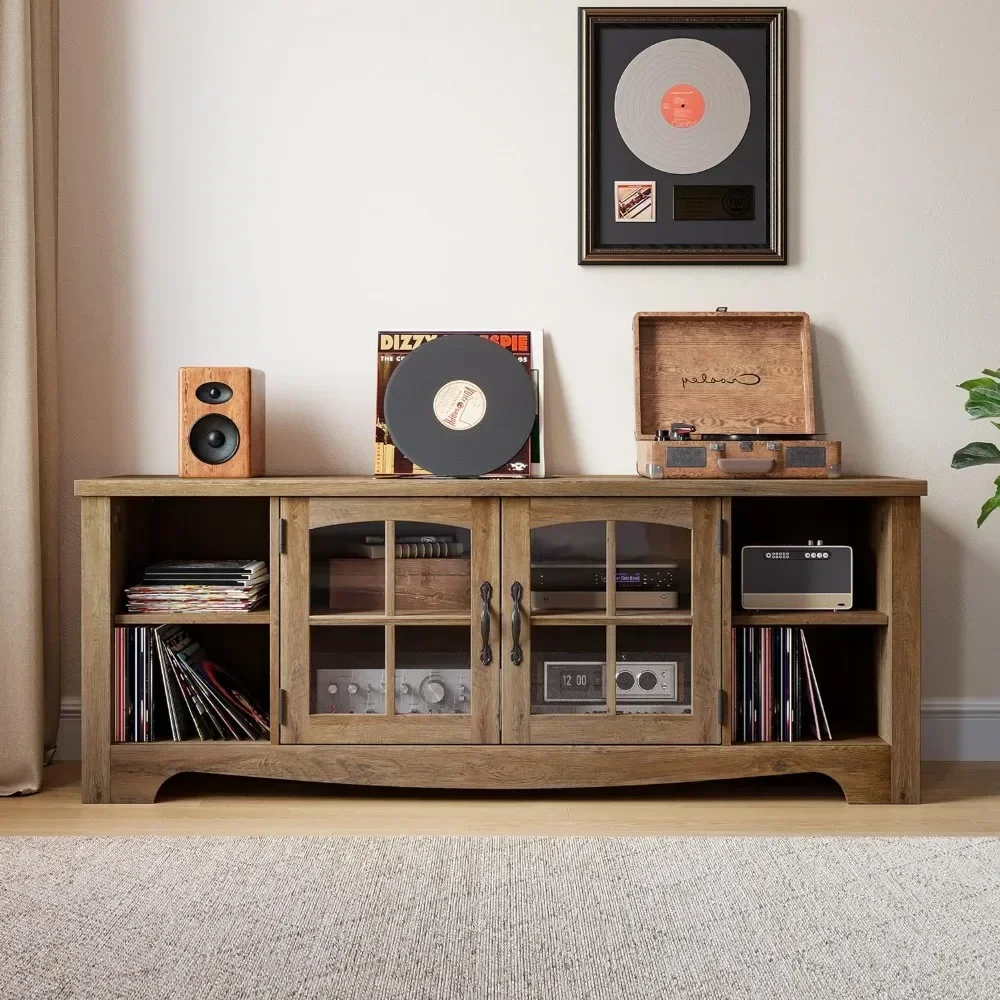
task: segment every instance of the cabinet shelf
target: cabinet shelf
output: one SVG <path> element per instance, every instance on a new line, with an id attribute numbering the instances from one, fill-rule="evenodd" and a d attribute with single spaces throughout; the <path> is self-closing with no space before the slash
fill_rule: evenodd
<path id="1" fill-rule="evenodd" d="M 732 624 L 737 627 L 750 625 L 765 626 L 880 626 L 888 624 L 888 616 L 882 612 L 870 610 L 851 610 L 849 611 L 786 611 L 746 613 L 742 612 L 732 614 Z"/>
<path id="2" fill-rule="evenodd" d="M 609 625 L 645 625 L 690 626 L 693 620 L 692 611 L 645 612 L 641 611 L 620 611 L 614 615 L 591 612 L 574 612 L 533 614 L 531 618 L 532 624 L 536 626 Z"/>
<path id="3" fill-rule="evenodd" d="M 114 616 L 114 625 L 145 625 L 168 624 L 213 625 L 270 625 L 271 617 L 269 610 L 248 612 L 199 612 L 165 613 L 158 612 L 148 613 L 121 613 Z"/>
<path id="4" fill-rule="evenodd" d="M 389 624 L 400 625 L 444 625 L 467 626 L 471 624 L 471 617 L 470 613 L 454 612 L 432 613 L 420 613 L 389 615 L 377 612 L 367 613 L 346 612 L 330 614 L 309 614 L 309 626 L 368 625 L 380 626 Z"/>

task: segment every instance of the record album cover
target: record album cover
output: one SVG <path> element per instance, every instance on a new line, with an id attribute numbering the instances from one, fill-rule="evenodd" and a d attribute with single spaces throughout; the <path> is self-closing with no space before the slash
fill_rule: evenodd
<path id="1" fill-rule="evenodd" d="M 438 337 L 480 337 L 493 341 L 509 351 L 532 373 L 532 331 L 478 332 L 464 331 L 416 332 L 383 331 L 378 334 L 375 433 L 375 477 L 411 477 L 432 475 L 428 471 L 416 465 L 400 451 L 393 441 L 386 422 L 384 404 L 386 388 L 392 375 L 402 360 L 423 344 Z M 488 474 L 494 477 L 527 478 L 531 475 L 533 460 L 532 438 L 536 439 L 536 447 L 540 447 L 540 436 L 533 433 L 515 455 L 501 467 Z M 539 465 L 539 458 L 534 458 L 535 465 Z"/>

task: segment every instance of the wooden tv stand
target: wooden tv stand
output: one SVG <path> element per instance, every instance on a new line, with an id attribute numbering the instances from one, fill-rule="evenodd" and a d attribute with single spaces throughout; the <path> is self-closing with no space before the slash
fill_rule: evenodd
<path id="1" fill-rule="evenodd" d="M 920 600 L 920 496 L 927 494 L 924 481 L 874 477 L 821 480 L 649 480 L 637 477 L 579 477 L 536 480 L 382 480 L 336 477 L 223 480 L 134 477 L 77 481 L 82 507 L 83 801 L 152 802 L 164 780 L 183 771 L 358 784 L 438 788 L 556 788 L 647 784 L 807 772 L 832 776 L 851 802 L 919 802 Z M 212 656 L 238 673 L 271 711 L 269 741 L 112 743 L 113 631 L 116 626 L 183 622 Z M 834 740 L 737 744 L 729 715 L 731 627 L 756 624 L 800 625 L 808 630 Z M 814 538 L 854 547 L 855 601 L 851 611 L 745 613 L 739 606 L 739 551 L 744 544 L 800 544 Z M 150 562 L 166 559 L 267 557 L 271 570 L 269 608 L 247 614 L 126 615 L 123 592 Z M 603 606 L 588 611 L 533 607 L 532 564 L 582 557 L 603 573 Z M 667 566 L 676 579 L 677 607 L 634 608 L 635 564 Z M 395 540 L 429 535 L 455 540 L 463 549 L 446 561 L 397 559 Z M 616 673 L 630 666 L 664 678 L 652 702 L 636 699 Z M 370 536 L 385 537 L 381 571 L 349 572 L 359 547 Z M 468 593 L 455 586 L 454 573 L 468 574 Z"/>

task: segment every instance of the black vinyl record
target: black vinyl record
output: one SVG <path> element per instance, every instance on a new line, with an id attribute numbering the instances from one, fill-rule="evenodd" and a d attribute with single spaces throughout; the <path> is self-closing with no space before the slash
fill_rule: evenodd
<path id="1" fill-rule="evenodd" d="M 387 384 L 384 402 L 385 420 L 394 443 L 411 462 L 438 476 L 482 476 L 501 467 L 519 451 L 531 433 L 535 417 L 535 393 L 530 373 L 508 350 L 480 336 L 440 336 L 421 345 L 400 362 Z"/>

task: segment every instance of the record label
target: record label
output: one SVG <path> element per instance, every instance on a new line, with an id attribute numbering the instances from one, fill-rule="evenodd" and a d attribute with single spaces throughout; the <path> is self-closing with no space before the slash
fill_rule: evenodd
<path id="1" fill-rule="evenodd" d="M 478 385 L 465 379 L 457 379 L 446 383 L 436 393 L 432 404 L 435 416 L 442 425 L 453 430 L 468 430 L 478 425 L 485 415 L 487 402 L 485 394 Z"/>
<path id="2" fill-rule="evenodd" d="M 696 125 L 701 121 L 705 110 L 705 102 L 704 97 L 698 89 L 688 84 L 678 84 L 669 88 L 665 93 L 661 101 L 661 113 L 669 125 L 679 128 L 684 128 Z"/>

